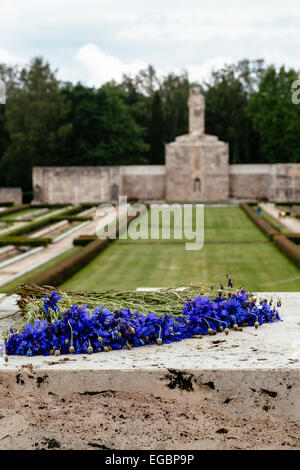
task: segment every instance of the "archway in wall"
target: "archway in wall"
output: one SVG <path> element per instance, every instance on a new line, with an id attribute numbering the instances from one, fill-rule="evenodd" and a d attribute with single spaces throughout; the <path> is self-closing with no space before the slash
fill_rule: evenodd
<path id="1" fill-rule="evenodd" d="M 119 188 L 117 184 L 113 184 L 111 187 L 111 200 L 114 201 L 118 200 L 119 196 Z"/>
<path id="2" fill-rule="evenodd" d="M 193 192 L 197 194 L 200 194 L 201 192 L 201 182 L 200 177 L 199 179 L 198 177 L 194 179 L 193 184 Z"/>

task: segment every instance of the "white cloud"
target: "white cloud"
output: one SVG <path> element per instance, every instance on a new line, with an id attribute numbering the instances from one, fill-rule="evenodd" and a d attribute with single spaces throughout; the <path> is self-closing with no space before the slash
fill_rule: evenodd
<path id="1" fill-rule="evenodd" d="M 20 64 L 20 62 L 24 62 L 20 60 L 20 58 L 15 55 L 11 54 L 11 53 L 4 49 L 0 48 L 0 63 L 4 63 L 8 65 L 13 65 Z"/>
<path id="2" fill-rule="evenodd" d="M 119 81 L 122 79 L 123 74 L 135 75 L 137 73 L 142 69 L 147 68 L 147 63 L 137 60 L 127 63 L 123 62 L 119 59 L 105 53 L 95 44 L 87 44 L 79 49 L 78 53 L 76 55 L 75 59 L 81 66 L 83 70 L 81 75 L 85 74 L 86 78 L 84 82 L 91 86 L 98 86 L 112 79 Z"/>
<path id="3" fill-rule="evenodd" d="M 218 56 L 203 61 L 203 62 L 198 65 L 187 65 L 185 68 L 188 72 L 190 80 L 193 81 L 200 81 L 209 79 L 210 74 L 213 70 L 217 70 L 222 68 L 226 64 L 230 64 L 234 62 L 233 57 L 227 56 Z"/>
<path id="4" fill-rule="evenodd" d="M 120 80 L 123 73 L 133 74 L 151 64 L 163 74 L 184 69 L 189 71 L 191 79 L 199 80 L 208 76 L 212 68 L 222 67 L 224 63 L 233 62 L 246 58 L 252 59 L 263 58 L 281 65 L 299 66 L 300 35 L 300 0 L 252 0 L 246 3 L 239 0 L 215 0 L 209 3 L 205 0 L 125 0 L 25 0 L 0 0 L 1 7 L 0 18 L 1 43 L 0 60 L 9 63 L 29 61 L 33 56 L 42 55 L 55 68 L 59 68 L 59 78 L 74 82 L 81 81 L 90 85 L 99 85 L 110 79 Z"/>

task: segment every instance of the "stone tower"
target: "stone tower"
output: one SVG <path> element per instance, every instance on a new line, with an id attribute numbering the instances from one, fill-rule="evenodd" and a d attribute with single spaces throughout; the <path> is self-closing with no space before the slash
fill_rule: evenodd
<path id="1" fill-rule="evenodd" d="M 189 134 L 177 137 L 175 141 L 166 146 L 166 196 L 167 200 L 178 201 L 192 201 L 225 200 L 229 198 L 229 147 L 227 143 L 218 140 L 217 136 L 212 136 L 205 134 L 205 99 L 198 88 L 191 88 L 188 101 L 189 115 Z"/>

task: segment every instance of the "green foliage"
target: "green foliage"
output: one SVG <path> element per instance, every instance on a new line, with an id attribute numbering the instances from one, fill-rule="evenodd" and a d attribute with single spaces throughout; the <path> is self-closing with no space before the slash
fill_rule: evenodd
<path id="1" fill-rule="evenodd" d="M 300 136 L 299 132 L 300 112 L 300 106 L 293 104 L 292 100 L 291 87 L 293 82 L 298 79 L 298 75 L 296 71 L 291 69 L 287 71 L 282 66 L 278 72 L 274 66 L 269 66 L 259 85 L 258 91 L 252 94 L 249 101 L 249 114 L 253 123 L 253 127 L 260 137 L 260 144 L 263 161 L 267 163 L 291 163 L 300 161 Z"/>
<path id="2" fill-rule="evenodd" d="M 5 108 L 6 128 L 10 137 L 10 141 L 1 162 L 1 170 L 6 176 L 6 184 L 13 186 L 20 186 L 30 191 L 32 167 L 39 165 L 56 165 L 60 163 L 60 156 L 63 152 L 67 137 L 70 133 L 72 125 L 66 121 L 69 110 L 69 106 L 60 90 L 60 85 L 51 71 L 48 63 L 44 63 L 42 58 L 35 58 L 28 67 L 23 68 L 18 74 L 18 82 L 10 87 Z"/>
<path id="3" fill-rule="evenodd" d="M 28 203 L 27 205 L 15 206 L 10 207 L 0 212 L 0 219 L 3 220 L 4 220 L 6 216 L 20 212 L 29 208 L 30 208 L 30 205 Z"/>
<path id="4" fill-rule="evenodd" d="M 67 220 L 74 221 L 73 215 L 83 210 L 81 205 L 67 210 L 62 212 L 59 216 L 52 216 L 46 217 L 41 220 L 36 221 L 29 223 L 10 232 L 10 236 L 22 236 L 32 232 L 43 227 L 53 224 L 62 220 Z M 80 220 L 86 221 L 85 217 L 83 218 L 79 217 Z M 74 219 L 78 221 L 78 217 Z M 86 220 L 90 220 L 89 216 Z"/>
<path id="5" fill-rule="evenodd" d="M 150 162 L 154 164 L 164 164 L 164 152 L 165 154 L 164 145 L 164 119 L 163 114 L 162 103 L 161 98 L 159 92 L 155 92 L 151 99 L 151 119 L 149 131 L 150 137 L 150 151 L 151 153 L 150 158 Z"/>
<path id="6" fill-rule="evenodd" d="M 248 204 L 244 203 L 240 204 L 241 209 L 245 212 L 250 219 L 254 222 L 256 226 L 264 232 L 266 236 L 272 240 L 274 236 L 279 234 L 280 233 L 278 229 L 272 224 L 267 220 L 261 216 L 258 215 Z"/>
<path id="7" fill-rule="evenodd" d="M 83 235 L 78 238 L 73 240 L 73 245 L 76 246 L 85 246 L 92 242 L 93 241 L 97 239 L 97 236 L 85 236 Z"/>
<path id="8" fill-rule="evenodd" d="M 261 69 L 262 65 L 261 61 L 257 61 L 252 64 L 246 60 L 234 65 L 225 66 L 222 70 L 212 72 L 211 81 L 205 85 L 203 90 L 206 100 L 206 131 L 210 134 L 216 135 L 222 140 L 230 144 L 230 163 L 259 163 L 261 160 L 259 142 L 259 135 L 254 131 L 251 119 L 248 114 L 248 105 L 249 97 L 257 85 L 258 79 L 261 75 Z"/>
<path id="9" fill-rule="evenodd" d="M 300 247 L 290 239 L 283 235 L 282 235 L 274 237 L 274 241 L 277 246 L 298 268 L 300 268 Z"/>
<path id="10" fill-rule="evenodd" d="M 69 150 L 66 157 L 65 164 L 80 165 L 104 165 L 139 164 L 148 163 L 143 156 L 148 147 L 143 139 L 144 129 L 135 122 L 130 109 L 124 102 L 124 93 L 119 88 L 112 84 L 107 84 L 98 90 L 77 85 L 73 88 L 64 92 L 71 103 L 70 117 L 73 127 L 68 146 Z"/>
<path id="11" fill-rule="evenodd" d="M 164 164 L 164 145 L 188 131 L 188 115 L 187 102 L 190 85 L 199 84 L 206 99 L 206 133 L 212 134 L 229 143 L 231 163 L 268 163 L 300 161 L 300 135 L 298 131 L 300 116 L 300 107 L 291 103 L 291 83 L 298 78 L 296 70 L 285 70 L 283 66 L 278 72 L 273 66 L 266 67 L 263 60 L 250 61 L 246 59 L 213 72 L 207 82 L 191 83 L 186 71 L 159 77 L 151 65 L 133 77 L 125 75 L 120 83 L 109 82 L 98 88 L 91 88 L 80 84 L 62 83 L 56 78 L 56 74 L 42 58 L 37 57 L 26 67 L 20 69 L 0 64 L 0 77 L 7 85 L 7 104 L 0 107 L 0 186 L 20 186 L 27 192 L 31 191 L 32 166 Z"/>
<path id="12" fill-rule="evenodd" d="M 0 239 L 0 246 L 14 245 L 17 246 L 28 246 L 33 247 L 46 246 L 52 242 L 52 238 L 32 238 L 13 236 L 9 236 L 1 238 Z"/>

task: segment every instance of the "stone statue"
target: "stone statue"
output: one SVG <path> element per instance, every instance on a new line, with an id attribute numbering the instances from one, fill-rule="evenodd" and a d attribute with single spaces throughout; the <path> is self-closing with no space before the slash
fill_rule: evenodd
<path id="1" fill-rule="evenodd" d="M 199 87 L 194 87 L 190 89 L 188 102 L 189 114 L 189 134 L 204 134 L 205 130 L 205 99 L 203 95 L 201 95 Z"/>

